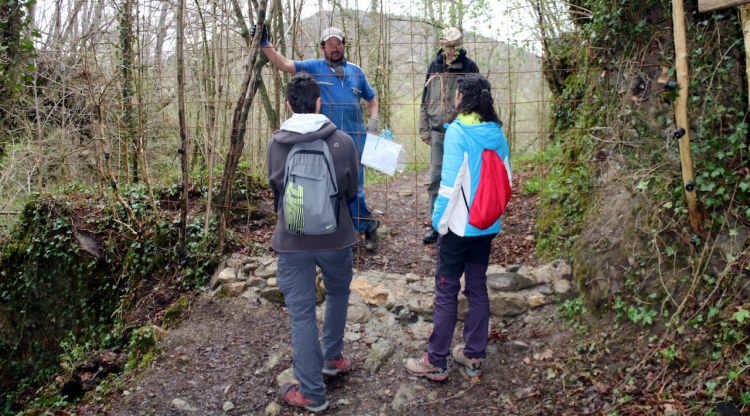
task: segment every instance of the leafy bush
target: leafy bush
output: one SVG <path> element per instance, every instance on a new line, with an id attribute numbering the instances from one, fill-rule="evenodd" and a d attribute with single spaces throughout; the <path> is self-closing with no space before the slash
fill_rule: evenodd
<path id="1" fill-rule="evenodd" d="M 40 382 L 56 371 L 58 361 L 67 369 L 75 367 L 89 351 L 111 347 L 142 348 L 145 331 L 135 343 L 128 328 L 139 321 L 138 300 L 157 289 L 166 302 L 180 291 L 202 285 L 218 263 L 221 253 L 214 252 L 212 239 L 203 233 L 202 221 L 198 220 L 188 225 L 189 258 L 179 259 L 177 253 L 178 229 L 172 221 L 172 213 L 158 208 L 159 202 L 150 200 L 142 186 L 123 190 L 123 195 L 133 212 L 134 220 L 131 224 L 124 210 L 109 203 L 104 195 L 84 192 L 69 197 L 38 195 L 29 202 L 9 238 L 0 242 L 0 398 L 0 408 L 8 409 L 15 400 L 15 393 Z M 135 356 L 140 363 L 148 353 L 138 352 Z"/>

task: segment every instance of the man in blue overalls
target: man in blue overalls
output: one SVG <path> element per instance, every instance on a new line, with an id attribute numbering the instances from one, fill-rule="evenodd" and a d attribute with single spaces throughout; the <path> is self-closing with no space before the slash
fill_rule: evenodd
<path id="1" fill-rule="evenodd" d="M 331 26 L 323 31 L 320 40 L 320 47 L 325 59 L 315 59 L 300 61 L 293 61 L 283 56 L 274 49 L 264 28 L 260 41 L 261 49 L 271 63 L 279 69 L 290 74 L 305 72 L 312 74 L 321 87 L 321 112 L 333 122 L 337 128 L 351 136 L 356 146 L 359 160 L 361 159 L 367 132 L 378 133 L 378 101 L 361 68 L 345 60 L 344 51 L 346 41 L 343 31 Z M 364 169 L 360 162 L 359 169 L 359 181 L 356 199 L 348 203 L 356 231 L 365 234 L 365 248 L 370 251 L 376 251 L 378 243 L 376 232 L 379 223 L 373 219 L 372 214 L 365 201 L 364 183 Z M 366 129 L 360 107 L 360 99 L 366 100 L 369 113 L 369 119 Z"/>

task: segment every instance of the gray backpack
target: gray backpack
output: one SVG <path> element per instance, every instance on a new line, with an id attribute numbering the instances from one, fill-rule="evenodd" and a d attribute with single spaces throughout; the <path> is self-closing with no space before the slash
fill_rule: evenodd
<path id="1" fill-rule="evenodd" d="M 282 201 L 286 230 L 296 235 L 322 235 L 331 234 L 336 231 L 338 220 L 339 194 L 334 163 L 325 140 L 317 140 L 309 143 L 298 143 L 294 145 L 287 156 L 284 180 L 284 190 Z"/>

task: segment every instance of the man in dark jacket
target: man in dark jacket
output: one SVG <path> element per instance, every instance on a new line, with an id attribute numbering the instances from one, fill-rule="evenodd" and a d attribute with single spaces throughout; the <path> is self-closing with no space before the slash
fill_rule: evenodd
<path id="1" fill-rule="evenodd" d="M 455 109 L 454 102 L 457 80 L 465 74 L 479 72 L 477 65 L 466 56 L 466 51 L 463 47 L 461 30 L 450 27 L 442 30 L 439 40 L 441 48 L 428 70 L 422 96 L 419 131 L 421 139 L 431 146 L 431 158 L 430 181 L 428 188 L 428 193 L 430 200 L 430 214 L 432 211 L 440 185 L 443 153 L 443 144 L 446 123 L 450 123 L 455 117 Z M 423 243 L 428 244 L 435 243 L 439 234 L 430 226 L 428 231 L 423 235 Z"/>
<path id="2" fill-rule="evenodd" d="M 356 198 L 358 187 L 358 167 L 357 150 L 350 136 L 339 130 L 325 115 L 319 114 L 321 103 L 319 85 L 310 74 L 299 72 L 290 79 L 287 92 L 287 105 L 294 114 L 272 136 L 267 153 L 267 163 L 278 219 L 272 238 L 272 246 L 278 254 L 278 286 L 284 297 L 290 319 L 294 372 L 299 384 L 289 384 L 282 386 L 280 393 L 284 402 L 318 413 L 328 407 L 323 374 L 334 376 L 349 371 L 353 362 L 342 355 L 343 339 L 352 274 L 352 247 L 357 240 L 347 203 Z M 300 235 L 287 230 L 282 206 L 285 189 L 286 158 L 296 143 L 313 143 L 320 139 L 326 143 L 332 162 L 338 190 L 338 219 L 335 232 L 324 235 Z M 316 266 L 322 270 L 324 284 L 327 292 L 323 336 L 319 338 L 316 317 Z"/>

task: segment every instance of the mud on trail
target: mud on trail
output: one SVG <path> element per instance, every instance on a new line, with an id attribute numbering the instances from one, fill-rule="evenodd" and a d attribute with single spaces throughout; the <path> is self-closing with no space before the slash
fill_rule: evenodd
<path id="1" fill-rule="evenodd" d="M 283 404 L 277 395 L 276 377 L 291 365 L 290 328 L 285 310 L 281 306 L 251 302 L 244 298 L 213 298 L 198 293 L 192 302 L 188 317 L 179 325 L 166 333 L 160 343 L 159 354 L 149 368 L 128 375 L 108 400 L 79 405 L 79 414 L 146 415 L 215 415 L 219 414 L 262 415 L 273 401 L 280 404 L 280 415 L 304 414 L 301 410 Z M 557 305 L 548 305 L 511 319 L 492 318 L 488 357 L 483 366 L 484 373 L 480 380 L 465 380 L 451 361 L 448 381 L 438 383 L 410 376 L 404 369 L 405 359 L 423 354 L 427 342 L 400 327 L 393 328 L 395 352 L 376 373 L 367 372 L 363 365 L 371 350 L 372 338 L 366 335 L 355 341 L 345 340 L 345 353 L 354 360 L 354 368 L 350 373 L 326 380 L 331 407 L 325 414 L 342 415 L 418 415 L 579 414 L 577 408 L 571 412 L 557 405 L 566 396 L 556 380 L 575 343 L 573 330 L 558 318 Z M 426 177 L 411 173 L 401 176 L 398 180 L 368 188 L 370 202 L 385 231 L 377 253 L 367 253 L 359 243 L 355 249 L 355 268 L 362 270 L 376 269 L 396 273 L 414 273 L 429 282 L 434 274 L 434 245 L 423 246 L 421 238 L 428 225 Z M 494 241 L 491 264 L 535 264 L 533 249 L 535 197 L 517 192 L 504 219 L 503 233 Z M 460 322 L 454 336 L 454 344 L 459 343 L 462 327 Z M 522 189 L 523 175 L 516 175 L 516 189 Z M 348 332 L 353 324 L 347 323 Z"/>

